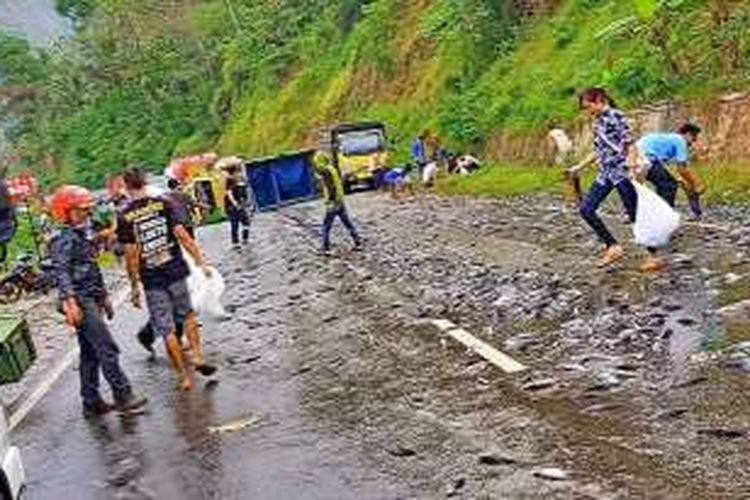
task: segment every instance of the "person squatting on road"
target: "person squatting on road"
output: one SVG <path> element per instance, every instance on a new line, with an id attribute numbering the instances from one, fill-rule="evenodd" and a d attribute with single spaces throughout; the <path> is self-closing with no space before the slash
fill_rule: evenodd
<path id="1" fill-rule="evenodd" d="M 699 220 L 703 214 L 700 197 L 705 190 L 705 185 L 697 175 L 689 168 L 690 154 L 700 136 L 701 128 L 697 125 L 690 123 L 686 123 L 679 127 L 677 133 L 654 133 L 645 135 L 637 141 L 635 150 L 636 156 L 633 162 L 634 176 L 642 176 L 654 186 L 658 195 L 674 208 L 679 183 L 667 168 L 670 164 L 677 165 L 677 170 L 688 198 L 691 211 L 695 219 Z"/>
<path id="2" fill-rule="evenodd" d="M 325 254 L 330 253 L 330 234 L 334 221 L 338 217 L 349 232 L 357 250 L 361 248 L 361 240 L 357 230 L 348 213 L 344 200 L 345 194 L 340 174 L 332 163 L 329 155 L 325 152 L 320 151 L 315 154 L 313 161 L 314 168 L 322 186 L 324 203 L 326 212 L 322 226 L 321 235 L 322 240 L 321 251 Z"/>
<path id="3" fill-rule="evenodd" d="M 241 163 L 229 165 L 225 169 L 228 175 L 226 182 L 226 192 L 224 200 L 225 210 L 230 222 L 231 234 L 231 240 L 234 247 L 238 248 L 240 244 L 240 227 L 242 227 L 242 243 L 245 244 L 249 241 L 249 228 L 250 224 L 249 205 L 250 200 L 249 195 L 248 186 L 241 169 Z"/>
<path id="4" fill-rule="evenodd" d="M 412 166 L 402 166 L 389 169 L 382 175 L 382 184 L 390 193 L 393 198 L 397 198 L 401 195 L 405 195 L 407 194 L 414 195 L 414 188 L 412 180 L 410 176 L 411 172 Z"/>
<path id="5" fill-rule="evenodd" d="M 50 251 L 54 276 L 66 322 L 75 329 L 80 349 L 80 379 L 84 416 L 89 417 L 103 415 L 114 409 L 124 413 L 136 410 L 148 403 L 145 397 L 135 395 L 128 380 L 119 363 L 119 350 L 103 317 L 105 314 L 110 321 L 115 314 L 101 272 L 96 260 L 97 247 L 91 236 L 88 222 L 96 199 L 87 189 L 75 186 L 66 186 L 59 189 L 53 196 L 56 217 L 62 223 L 51 240 Z M 115 405 L 105 402 L 99 391 L 100 370 L 111 387 Z"/>
<path id="6" fill-rule="evenodd" d="M 586 168 L 598 160 L 599 171 L 596 178 L 580 205 L 580 213 L 606 247 L 605 251 L 599 263 L 600 267 L 608 266 L 621 258 L 625 251 L 608 229 L 597 213 L 599 206 L 613 190 L 617 190 L 631 223 L 635 221 L 637 202 L 637 194 L 634 186 L 630 179 L 627 164 L 630 144 L 629 127 L 624 113 L 617 109 L 604 89 L 594 86 L 582 92 L 579 97 L 580 108 L 590 114 L 594 118 L 593 141 L 595 151 L 580 163 L 568 170 L 569 175 L 576 177 Z"/>
<path id="7" fill-rule="evenodd" d="M 207 276 L 212 274 L 199 246 L 190 236 L 172 203 L 165 198 L 147 194 L 144 172 L 136 167 L 125 172 L 124 178 L 130 201 L 121 216 L 121 221 L 118 225 L 118 237 L 125 247 L 126 265 L 131 284 L 132 303 L 139 309 L 142 301 L 141 286 L 143 287 L 152 327 L 157 335 L 164 338 L 166 350 L 174 368 L 180 378 L 181 389 L 186 391 L 192 389 L 192 381 L 188 373 L 183 348 L 177 336 L 175 318 L 182 320 L 187 338 L 192 351 L 195 370 L 205 376 L 211 376 L 217 369 L 205 363 L 197 317 L 192 306 L 186 279 L 190 271 L 181 251 L 183 247 Z"/>

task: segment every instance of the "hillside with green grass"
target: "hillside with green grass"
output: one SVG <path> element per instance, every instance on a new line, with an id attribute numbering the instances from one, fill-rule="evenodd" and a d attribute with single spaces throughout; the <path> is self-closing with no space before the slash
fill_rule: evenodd
<path id="1" fill-rule="evenodd" d="M 75 36 L 43 52 L 10 35 L 0 36 L 0 107 L 17 168 L 32 167 L 50 181 L 71 180 L 94 183 L 127 163 L 140 163 L 158 170 L 175 155 L 217 148 L 221 153 L 260 156 L 316 144 L 317 128 L 344 120 L 377 119 L 388 124 L 397 159 L 405 159 L 409 138 L 426 127 L 436 131 L 450 148 L 497 154 L 492 142 L 499 136 L 540 134 L 551 122 L 569 123 L 577 119 L 576 92 L 591 84 L 606 85 L 626 109 L 655 101 L 699 101 L 727 91 L 746 89 L 750 78 L 750 4 L 731 0 L 339 0 L 230 0 L 165 2 L 154 0 L 58 0 L 58 7 L 77 27 Z"/>

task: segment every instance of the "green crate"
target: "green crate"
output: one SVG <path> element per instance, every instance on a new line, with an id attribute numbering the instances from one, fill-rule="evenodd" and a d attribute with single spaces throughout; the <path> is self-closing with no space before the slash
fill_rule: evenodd
<path id="1" fill-rule="evenodd" d="M 6 315 L 0 315 L 0 385 L 18 382 L 33 363 L 37 355 L 26 320 L 18 316 Z"/>

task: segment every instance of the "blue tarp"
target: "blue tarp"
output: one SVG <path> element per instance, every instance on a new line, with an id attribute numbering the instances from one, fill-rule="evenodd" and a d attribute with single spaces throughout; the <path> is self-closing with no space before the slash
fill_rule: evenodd
<path id="1" fill-rule="evenodd" d="M 272 210 L 281 206 L 310 199 L 318 195 L 316 184 L 311 164 L 312 152 L 299 153 L 252 161 L 246 164 L 246 175 L 254 196 L 255 202 L 259 210 Z"/>

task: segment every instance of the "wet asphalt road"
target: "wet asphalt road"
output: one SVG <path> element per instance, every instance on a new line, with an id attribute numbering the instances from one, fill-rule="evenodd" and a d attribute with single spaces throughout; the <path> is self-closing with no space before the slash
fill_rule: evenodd
<path id="1" fill-rule="evenodd" d="M 358 457 L 346 441 L 333 434 L 319 434 L 319 425 L 307 422 L 299 401 L 300 384 L 295 361 L 289 352 L 282 319 L 274 313 L 282 299 L 275 285 L 285 268 L 276 255 L 278 240 L 267 246 L 256 241 L 254 247 L 239 253 L 225 253 L 224 227 L 208 229 L 203 235 L 205 246 L 225 275 L 229 289 L 226 298 L 234 318 L 224 323 L 205 322 L 204 337 L 208 356 L 219 364 L 222 370 L 209 383 L 203 378 L 191 394 L 179 394 L 163 352 L 152 362 L 134 342 L 133 334 L 146 318 L 126 304 L 119 308 L 112 327 L 123 350 L 123 363 L 136 388 L 148 395 L 151 401 L 146 414 L 125 419 L 110 415 L 96 422 L 80 418 L 77 372 L 69 370 L 13 436 L 22 450 L 29 477 L 30 499 L 156 498 L 160 499 L 329 498 L 397 498 L 407 491 L 394 480 L 381 475 L 358 463 Z M 250 420 L 250 426 L 233 432 L 212 432 L 210 428 Z M 262 229 L 263 222 L 256 225 L 255 232 Z"/>
<path id="2" fill-rule="evenodd" d="M 427 197 L 398 201 L 374 193 L 352 197 L 349 204 L 367 240 L 365 253 L 349 252 L 345 234 L 337 230 L 335 256 L 327 260 L 315 254 L 319 207 L 313 203 L 255 217 L 251 246 L 238 253 L 228 249 L 224 226 L 205 230 L 200 239 L 228 282 L 224 302 L 232 318 L 203 326 L 206 351 L 222 370 L 214 382 L 200 381 L 194 393 L 179 394 L 162 353 L 156 362 L 148 361 L 132 336 L 145 319 L 124 305 L 113 326 L 123 350 L 124 363 L 136 386 L 152 399 L 146 414 L 124 421 L 112 415 L 93 424 L 80 418 L 76 372 L 68 371 L 12 437 L 22 449 L 29 474 L 31 498 L 285 499 L 290 498 L 744 498 L 750 489 L 750 401 L 743 357 L 732 358 L 733 368 L 726 368 L 723 358 L 750 336 L 750 325 L 741 316 L 722 323 L 716 309 L 744 297 L 750 286 L 750 260 L 729 231 L 685 229 L 672 245 L 669 271 L 657 277 L 634 274 L 635 252 L 613 270 L 592 270 L 593 239 L 577 217 L 554 199 L 484 201 Z M 448 318 L 531 367 L 528 372 L 510 376 L 452 342 L 424 322 L 431 318 Z M 229 424 L 227 433 L 211 430 Z"/>

